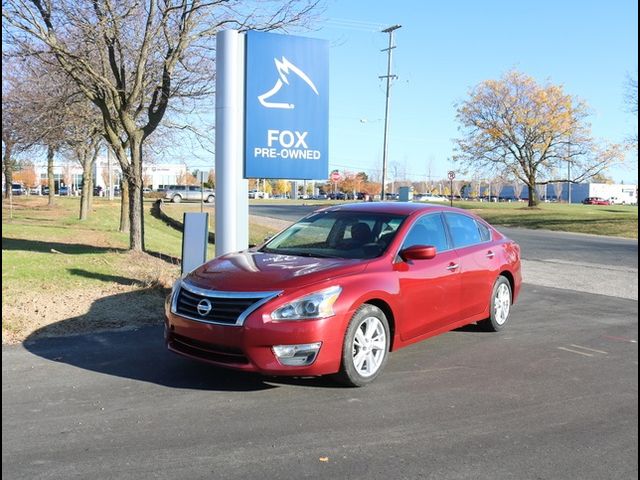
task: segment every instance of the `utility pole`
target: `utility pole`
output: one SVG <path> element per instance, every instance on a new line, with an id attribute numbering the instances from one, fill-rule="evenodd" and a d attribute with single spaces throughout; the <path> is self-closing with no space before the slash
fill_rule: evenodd
<path id="1" fill-rule="evenodd" d="M 392 50 L 397 47 L 393 44 L 393 32 L 401 27 L 401 25 L 394 25 L 382 30 L 382 33 L 389 33 L 389 47 L 380 51 L 386 51 L 388 55 L 387 70 L 387 74 L 379 77 L 380 78 L 386 78 L 386 100 L 385 107 L 384 130 L 383 153 L 381 201 L 385 201 L 385 192 L 386 172 L 388 149 L 388 132 L 389 120 L 390 94 L 391 80 L 397 78 L 397 76 L 391 73 L 392 59 Z"/>

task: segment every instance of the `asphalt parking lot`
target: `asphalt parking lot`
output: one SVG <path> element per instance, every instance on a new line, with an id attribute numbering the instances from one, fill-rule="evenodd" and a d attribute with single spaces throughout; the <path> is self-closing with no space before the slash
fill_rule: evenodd
<path id="1" fill-rule="evenodd" d="M 634 276 L 637 286 L 637 243 L 600 240 L 585 239 L 583 261 L 578 266 L 563 236 L 567 253 L 563 258 L 557 251 L 536 257 L 532 246 L 525 264 L 525 286 L 508 328 L 499 334 L 484 333 L 471 326 L 436 337 L 393 354 L 382 377 L 365 389 L 341 388 L 326 379 L 276 379 L 219 370 L 171 355 L 163 349 L 160 327 L 71 337 L 44 339 L 2 349 L 2 469 L 4 478 L 310 478 L 555 479 L 638 478 L 638 302 L 619 290 L 616 283 Z M 615 285 L 601 283 L 600 293 L 591 292 L 577 275 L 585 268 L 593 274 L 610 270 Z M 608 246 L 620 256 L 629 255 L 628 265 L 596 263 Z M 533 272 L 531 262 L 539 262 L 541 271 Z M 544 285 L 549 274 L 557 285 Z"/>

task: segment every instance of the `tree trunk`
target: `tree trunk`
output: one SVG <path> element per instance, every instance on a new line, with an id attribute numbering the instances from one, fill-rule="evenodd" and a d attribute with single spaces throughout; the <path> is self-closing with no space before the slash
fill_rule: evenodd
<path id="1" fill-rule="evenodd" d="M 538 197 L 536 187 L 536 176 L 535 172 L 529 176 L 527 184 L 529 192 L 528 199 L 528 207 L 534 207 L 538 205 Z"/>
<path id="2" fill-rule="evenodd" d="M 11 155 L 12 157 L 13 142 L 5 142 L 5 152 L 3 160 L 4 173 L 5 177 L 5 198 L 8 200 L 12 193 L 12 175 L 13 169 Z"/>
<path id="3" fill-rule="evenodd" d="M 83 181 L 81 198 L 80 205 L 80 211 L 79 220 L 86 220 L 89 215 L 90 206 L 92 191 L 92 187 L 93 181 L 91 167 L 90 163 L 86 159 L 83 163 Z"/>
<path id="4" fill-rule="evenodd" d="M 123 182 L 122 180 L 120 187 L 121 197 L 121 201 L 120 224 L 119 231 L 125 233 L 129 233 L 130 229 L 130 222 L 129 189 L 128 183 L 125 179 Z M 124 171 L 123 174 L 124 177 Z"/>
<path id="5" fill-rule="evenodd" d="M 55 188 L 54 171 L 54 158 L 55 150 L 52 146 L 48 146 L 47 151 L 47 171 L 49 192 L 48 195 L 48 205 L 53 207 L 54 203 Z"/>
<path id="6" fill-rule="evenodd" d="M 135 251 L 144 251 L 143 220 L 142 187 L 142 142 L 138 139 L 132 137 L 130 150 L 131 158 L 131 168 L 127 180 L 129 189 L 130 241 L 130 250 Z"/>

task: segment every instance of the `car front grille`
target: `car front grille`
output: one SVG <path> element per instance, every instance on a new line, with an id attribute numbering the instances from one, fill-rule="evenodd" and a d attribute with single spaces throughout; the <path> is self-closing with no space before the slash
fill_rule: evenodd
<path id="1" fill-rule="evenodd" d="M 172 309 L 173 313 L 189 319 L 207 323 L 236 326 L 242 325 L 246 317 L 261 305 L 281 292 L 225 292 L 202 289 L 183 282 L 173 300 Z"/>

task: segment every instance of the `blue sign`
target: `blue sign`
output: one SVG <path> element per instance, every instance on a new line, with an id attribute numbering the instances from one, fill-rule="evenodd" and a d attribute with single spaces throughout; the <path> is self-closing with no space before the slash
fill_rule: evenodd
<path id="1" fill-rule="evenodd" d="M 328 174 L 328 42 L 323 40 L 261 32 L 249 31 L 246 37 L 245 147 L 245 178 L 318 179 L 326 179 Z"/>

